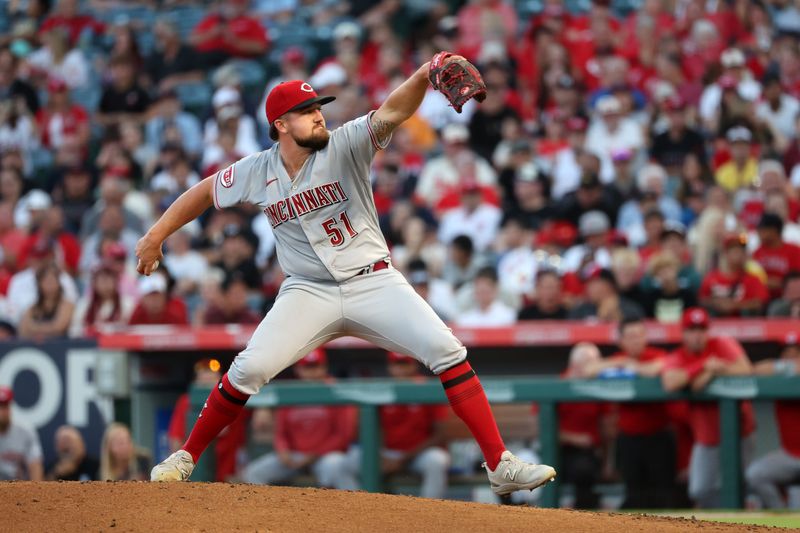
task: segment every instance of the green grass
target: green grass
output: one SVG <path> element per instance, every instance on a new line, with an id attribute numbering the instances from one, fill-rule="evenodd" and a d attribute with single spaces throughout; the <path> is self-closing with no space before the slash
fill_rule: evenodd
<path id="1" fill-rule="evenodd" d="M 800 529 L 800 513 L 760 512 L 752 512 L 744 511 L 740 512 L 732 511 L 693 511 L 654 512 L 653 514 L 668 516 L 688 518 L 694 517 L 699 520 L 705 520 L 718 522 L 747 524 L 765 526 L 773 526 L 787 528 L 796 528 Z"/>

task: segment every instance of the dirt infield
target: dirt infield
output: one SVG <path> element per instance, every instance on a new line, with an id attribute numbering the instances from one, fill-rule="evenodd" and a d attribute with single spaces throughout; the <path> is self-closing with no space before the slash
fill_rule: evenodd
<path id="1" fill-rule="evenodd" d="M 765 527 L 722 524 L 681 519 L 498 506 L 449 501 L 436 501 L 410 497 L 327 490 L 202 483 L 158 484 L 135 482 L 67 482 L 61 483 L 1 482 L 0 490 L 0 530 L 17 533 L 66 531 L 145 532 L 163 531 L 216 532 L 234 531 L 251 532 L 437 532 L 452 531 L 461 533 L 538 531 L 580 533 L 621 532 L 747 532 L 776 531 Z"/>

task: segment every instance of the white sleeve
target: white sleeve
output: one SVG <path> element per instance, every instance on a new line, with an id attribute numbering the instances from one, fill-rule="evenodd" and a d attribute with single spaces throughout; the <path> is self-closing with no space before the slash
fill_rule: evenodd
<path id="1" fill-rule="evenodd" d="M 221 209 L 243 203 L 257 203 L 257 194 L 265 185 L 265 160 L 262 156 L 263 151 L 246 157 L 220 171 L 214 176 L 212 189 L 214 205 L 217 209 Z"/>
<path id="2" fill-rule="evenodd" d="M 338 136 L 343 136 L 356 163 L 369 165 L 374 157 L 377 151 L 385 148 L 389 143 L 391 139 L 391 135 L 380 144 L 372 128 L 371 119 L 375 111 L 368 113 L 368 114 L 346 123 L 332 133 Z"/>

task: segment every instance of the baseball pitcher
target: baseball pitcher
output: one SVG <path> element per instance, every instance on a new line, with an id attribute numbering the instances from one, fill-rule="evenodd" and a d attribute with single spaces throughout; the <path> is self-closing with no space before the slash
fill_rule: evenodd
<path id="1" fill-rule="evenodd" d="M 462 57 L 440 52 L 389 95 L 380 108 L 328 132 L 321 107 L 335 97 L 318 95 L 308 83 L 297 79 L 277 85 L 266 98 L 266 113 L 274 145 L 270 149 L 247 156 L 191 188 L 177 199 L 137 244 L 138 272 L 149 276 L 163 259 L 162 243 L 171 234 L 212 206 L 222 209 L 241 203 L 258 204 L 274 230 L 278 261 L 287 275 L 274 305 L 210 395 L 185 445 L 152 470 L 152 481 L 188 480 L 197 460 L 213 438 L 237 416 L 249 398 L 281 371 L 315 348 L 335 338 L 348 335 L 365 339 L 387 350 L 412 355 L 439 376 L 453 410 L 465 422 L 481 448 L 492 489 L 500 495 L 541 486 L 557 475 L 553 467 L 525 463 L 506 450 L 481 384 L 466 358 L 466 349 L 399 272 L 392 268 L 387 246 L 380 230 L 369 179 L 369 168 L 375 154 L 389 143 L 393 130 L 415 113 L 430 83 L 444 94 L 458 111 L 471 96 L 481 101 L 486 89 L 477 70 Z"/>

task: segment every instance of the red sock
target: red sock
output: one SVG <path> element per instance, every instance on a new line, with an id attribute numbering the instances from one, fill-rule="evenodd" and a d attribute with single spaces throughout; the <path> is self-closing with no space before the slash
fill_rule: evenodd
<path id="1" fill-rule="evenodd" d="M 491 470 L 495 470 L 500 460 L 502 452 L 506 449 L 482 386 L 473 370 L 468 362 L 464 361 L 439 375 L 452 409 L 466 424 L 481 448 L 487 464 Z"/>
<path id="2" fill-rule="evenodd" d="M 247 402 L 249 395 L 237 391 L 230 383 L 226 373 L 215 388 L 211 392 L 187 440 L 182 449 L 190 453 L 195 463 L 211 442 L 221 431 L 236 419 Z"/>

